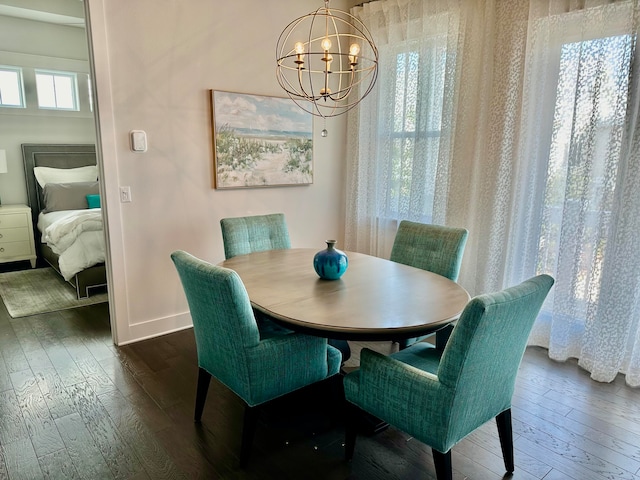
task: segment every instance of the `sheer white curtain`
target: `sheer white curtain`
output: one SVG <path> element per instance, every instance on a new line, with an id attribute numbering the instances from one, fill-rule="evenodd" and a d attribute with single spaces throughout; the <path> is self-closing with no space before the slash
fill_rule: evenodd
<path id="1" fill-rule="evenodd" d="M 439 207 L 446 203 L 452 130 L 452 117 L 457 99 L 454 94 L 458 78 L 456 53 L 460 39 L 458 2 L 446 0 L 423 1 L 417 0 L 389 0 L 366 4 L 353 10 L 370 29 L 379 50 L 379 74 L 376 89 L 349 117 L 348 157 L 354 160 L 348 166 L 346 245 L 350 249 L 382 256 L 389 256 L 398 219 L 443 223 L 445 210 Z"/>
<path id="2" fill-rule="evenodd" d="M 460 226 L 470 229 L 460 281 L 473 295 L 506 287 L 541 272 L 551 273 L 557 282 L 534 329 L 530 342 L 547 347 L 552 358 L 562 360 L 573 357 L 599 381 L 610 381 L 622 371 L 630 385 L 640 385 L 640 164 L 639 89 L 640 62 L 635 54 L 640 12 L 637 0 L 499 0 L 436 1 L 380 0 L 354 10 L 371 28 L 382 55 L 378 89 L 349 115 L 346 248 L 387 257 L 395 233 L 396 221 L 403 218 Z M 417 51 L 419 74 L 402 77 L 401 56 Z M 407 115 L 406 92 L 417 92 Z M 403 78 L 415 78 L 416 86 L 402 85 Z"/>
<path id="3" fill-rule="evenodd" d="M 640 337 L 638 327 L 640 315 L 640 160 L 638 148 L 638 87 L 630 83 L 638 74 L 635 54 L 639 12 L 637 1 L 589 1 L 577 8 L 554 9 L 559 2 L 537 0 L 531 3 L 525 94 L 521 120 L 522 137 L 519 153 L 520 163 L 510 249 L 506 271 L 508 282 L 514 282 L 532 273 L 549 272 L 556 278 L 556 284 L 529 342 L 548 347 L 550 357 L 559 360 L 574 357 L 598 381 L 610 381 L 620 372 L 625 372 L 627 383 L 640 386 Z"/>
<path id="4" fill-rule="evenodd" d="M 472 292 L 493 291 L 503 286 L 504 256 L 495 253 L 504 251 L 510 193 L 512 189 L 513 151 L 515 147 L 526 41 L 528 3 L 508 0 L 380 0 L 352 9 L 370 29 L 380 51 L 380 71 L 376 88 L 357 108 L 349 112 L 348 141 L 346 232 L 346 248 L 385 257 L 389 255 L 398 221 L 404 219 L 467 227 L 472 234 L 467 244 L 460 282 Z M 412 95 L 404 95 L 406 78 L 400 64 L 404 52 L 418 60 L 412 73 Z M 416 110 L 406 115 L 406 103 Z"/>

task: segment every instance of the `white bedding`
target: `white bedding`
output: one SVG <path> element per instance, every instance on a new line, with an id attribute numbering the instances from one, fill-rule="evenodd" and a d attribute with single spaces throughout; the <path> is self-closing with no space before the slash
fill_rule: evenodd
<path id="1" fill-rule="evenodd" d="M 42 235 L 42 242 L 47 244 L 59 257 L 59 269 L 65 280 L 69 280 L 77 273 L 91 266 L 105 261 L 105 247 L 101 209 L 91 209 L 58 211 L 45 214 L 39 213 L 38 227 Z"/>

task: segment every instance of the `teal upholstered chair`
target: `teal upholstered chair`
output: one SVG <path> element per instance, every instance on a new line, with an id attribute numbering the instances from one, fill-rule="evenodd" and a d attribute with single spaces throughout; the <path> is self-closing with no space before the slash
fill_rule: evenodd
<path id="1" fill-rule="evenodd" d="M 467 304 L 443 352 L 424 342 L 417 343 L 390 356 L 384 356 L 367 349 L 361 352 L 360 369 L 344 377 L 345 396 L 349 402 L 431 446 L 438 480 L 452 479 L 451 448 L 459 441 L 492 418 L 496 419 L 506 470 L 511 473 L 514 469 L 511 418 L 511 400 L 518 370 L 532 326 L 554 281 L 549 275 L 540 275 L 515 286 L 496 293 L 477 296 Z M 357 426 L 351 420 L 357 415 L 347 415 L 346 458 L 351 460 L 354 450 Z"/>
<path id="2" fill-rule="evenodd" d="M 432 272 L 457 282 L 468 233 L 466 229 L 429 224 L 425 224 L 403 220 L 399 225 L 390 256 L 390 260 Z M 452 327 L 447 327 L 436 333 L 438 349 L 444 348 Z M 398 341 L 399 347 L 403 349 L 418 341 L 423 340 L 426 336 Z"/>
<path id="3" fill-rule="evenodd" d="M 268 250 L 287 249 L 291 248 L 287 225 L 284 214 L 280 213 L 240 217 L 223 218 L 220 222 L 226 259 L 241 255 Z M 268 316 L 256 310 L 255 314 L 261 331 L 268 335 L 277 334 L 283 334 L 290 331 L 280 326 Z M 352 353 L 346 340 L 336 340 L 332 339 L 328 342 L 340 350 L 343 362 L 347 361 Z"/>
<path id="4" fill-rule="evenodd" d="M 222 218 L 220 222 L 226 259 L 255 252 L 291 248 L 288 230 L 284 214 L 280 213 L 269 214 L 240 217 Z M 255 310 L 254 312 L 262 335 L 284 334 L 290 331 L 273 322 L 269 316 Z"/>
<path id="5" fill-rule="evenodd" d="M 224 245 L 225 257 L 227 259 L 237 256 L 261 251 L 291 248 L 290 240 L 284 214 L 280 213 L 230 218 L 224 218 L 220 221 Z"/>
<path id="6" fill-rule="evenodd" d="M 245 402 L 245 411 L 240 460 L 241 465 L 247 464 L 257 417 L 256 407 L 276 398 L 316 382 L 321 381 L 338 373 L 341 362 L 341 353 L 336 349 L 327 345 L 326 339 L 294 333 L 262 339 L 255 320 L 247 292 L 238 274 L 232 270 L 210 264 L 182 251 L 175 251 L 171 256 L 179 275 L 190 309 L 196 341 L 199 371 L 195 409 L 195 421 L 200 422 L 211 376 L 215 377 Z"/>

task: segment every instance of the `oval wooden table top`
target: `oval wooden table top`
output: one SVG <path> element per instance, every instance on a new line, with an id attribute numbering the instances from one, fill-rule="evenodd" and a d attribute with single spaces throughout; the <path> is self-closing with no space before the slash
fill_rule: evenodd
<path id="1" fill-rule="evenodd" d="M 468 292 L 455 282 L 436 274 L 381 258 L 354 252 L 346 252 L 349 263 L 347 270 L 339 280 L 320 280 L 313 267 L 313 259 L 317 249 L 287 249 L 266 251 L 237 256 L 224 261 L 219 265 L 236 271 L 242 279 L 254 307 L 278 320 L 289 328 L 315 335 L 339 339 L 360 340 L 393 340 L 413 337 L 433 332 L 456 320 L 469 300 Z"/>

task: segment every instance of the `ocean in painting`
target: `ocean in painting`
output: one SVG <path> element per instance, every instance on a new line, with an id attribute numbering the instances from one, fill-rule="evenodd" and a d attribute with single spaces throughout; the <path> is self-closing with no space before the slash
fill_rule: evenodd
<path id="1" fill-rule="evenodd" d="M 254 137 L 268 139 L 299 138 L 312 139 L 312 133 L 310 132 L 283 131 L 279 130 L 265 130 L 246 128 L 234 128 L 234 130 L 238 136 L 249 137 Z"/>

